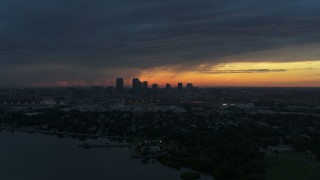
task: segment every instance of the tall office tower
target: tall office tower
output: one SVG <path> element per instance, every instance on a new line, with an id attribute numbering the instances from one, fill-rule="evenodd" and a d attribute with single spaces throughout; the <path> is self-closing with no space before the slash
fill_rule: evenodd
<path id="1" fill-rule="evenodd" d="M 142 88 L 145 90 L 148 89 L 148 81 L 144 81 L 142 84 Z"/>
<path id="2" fill-rule="evenodd" d="M 116 78 L 116 92 L 118 93 L 122 93 L 124 89 L 124 79 L 122 78 Z"/>
<path id="3" fill-rule="evenodd" d="M 142 84 L 138 78 L 133 78 L 132 83 L 132 90 L 134 94 L 136 94 L 140 93 L 142 88 Z"/>
<path id="4" fill-rule="evenodd" d="M 178 91 L 181 92 L 183 91 L 183 84 L 182 83 L 178 83 Z"/>
<path id="5" fill-rule="evenodd" d="M 188 91 L 193 91 L 194 88 L 192 83 L 187 83 L 186 88 Z"/>
<path id="6" fill-rule="evenodd" d="M 92 89 L 92 97 L 96 99 L 102 99 L 104 96 L 104 88 L 101 86 L 93 86 Z"/>

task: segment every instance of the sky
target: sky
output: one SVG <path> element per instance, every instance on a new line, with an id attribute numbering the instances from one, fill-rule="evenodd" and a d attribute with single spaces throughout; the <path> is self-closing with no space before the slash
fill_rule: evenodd
<path id="1" fill-rule="evenodd" d="M 162 84 L 168 83 L 190 82 L 197 86 L 261 86 L 284 87 L 320 87 L 320 0 L 154 0 L 0 0 L 0 87 L 64 86 L 114 85 L 116 77 L 124 77 L 128 86 L 133 76 L 150 82 Z"/>

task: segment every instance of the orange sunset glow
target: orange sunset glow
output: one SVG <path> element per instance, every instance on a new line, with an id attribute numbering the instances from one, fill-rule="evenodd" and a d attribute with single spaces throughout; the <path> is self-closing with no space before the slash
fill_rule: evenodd
<path id="1" fill-rule="evenodd" d="M 206 65 L 198 66 L 196 69 L 187 71 L 178 71 L 174 68 L 170 67 L 164 68 L 155 68 L 143 71 L 140 75 L 141 79 L 151 82 L 155 82 L 161 85 L 168 83 L 176 84 L 179 82 L 194 82 L 198 86 L 258 86 L 281 87 L 293 86 L 312 87 L 318 87 L 320 84 L 320 61 L 307 61 L 303 62 L 273 63 L 272 62 L 256 63 L 231 63 L 219 64 L 210 67 Z M 201 68 L 205 66 L 204 70 Z"/>

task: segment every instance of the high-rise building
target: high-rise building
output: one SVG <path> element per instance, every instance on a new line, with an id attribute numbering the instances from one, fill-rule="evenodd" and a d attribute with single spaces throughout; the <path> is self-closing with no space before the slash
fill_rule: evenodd
<path id="1" fill-rule="evenodd" d="M 148 81 L 144 81 L 142 84 L 142 88 L 145 90 L 148 89 Z"/>
<path id="2" fill-rule="evenodd" d="M 194 88 L 192 83 L 187 83 L 186 88 L 188 91 L 193 91 Z"/>
<path id="3" fill-rule="evenodd" d="M 122 93 L 124 89 L 124 82 L 123 78 L 116 78 L 116 92 L 118 93 Z"/>
<path id="4" fill-rule="evenodd" d="M 181 92 L 183 91 L 183 84 L 182 83 L 178 83 L 178 91 Z"/>
<path id="5" fill-rule="evenodd" d="M 140 93 L 142 88 L 142 84 L 138 78 L 133 78 L 132 83 L 132 90 L 134 94 L 136 94 Z"/>
<path id="6" fill-rule="evenodd" d="M 96 99 L 100 99 L 104 97 L 104 90 L 103 86 L 93 86 L 92 89 L 92 97 Z"/>
<path id="7" fill-rule="evenodd" d="M 158 84 L 152 84 L 152 89 L 154 90 L 158 89 Z"/>
<path id="8" fill-rule="evenodd" d="M 174 95 L 173 94 L 173 89 L 171 85 L 172 84 L 166 84 L 165 91 L 166 89 L 166 94 L 170 96 Z"/>

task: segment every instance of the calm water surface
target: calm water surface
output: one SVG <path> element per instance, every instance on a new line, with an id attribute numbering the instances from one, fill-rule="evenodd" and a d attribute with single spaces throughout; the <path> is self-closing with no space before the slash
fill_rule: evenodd
<path id="1" fill-rule="evenodd" d="M 7 131 L 1 131 L 0 136 L 0 180 L 20 180 L 24 179 L 39 180 L 99 180 L 179 180 L 181 172 L 191 172 L 187 169 L 176 170 L 169 168 L 158 163 L 144 165 L 140 160 L 136 160 L 130 159 L 130 150 L 127 148 L 110 148 L 107 150 L 102 148 L 82 149 L 77 146 L 85 142 L 78 140 L 70 138 L 61 139 L 55 136 L 38 134 L 32 134 L 21 132 L 16 132 L 12 133 Z M 99 140 L 87 140 L 86 142 L 93 143 L 105 143 L 106 140 L 101 139 Z M 210 176 L 202 175 L 201 180 L 213 180 Z"/>

